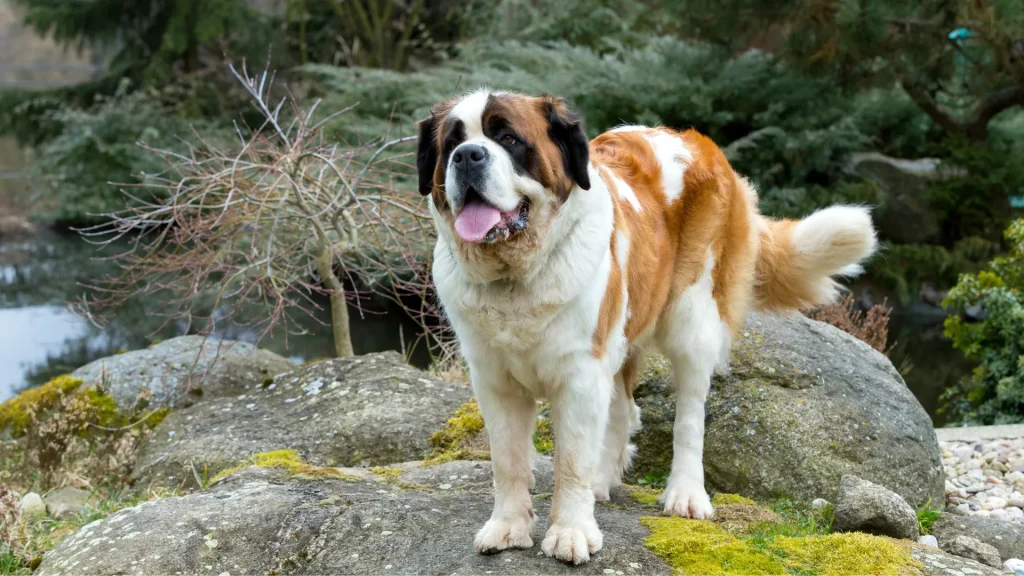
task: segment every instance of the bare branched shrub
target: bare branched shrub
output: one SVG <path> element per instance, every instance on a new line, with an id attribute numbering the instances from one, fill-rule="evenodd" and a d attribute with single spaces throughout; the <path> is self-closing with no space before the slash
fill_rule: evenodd
<path id="1" fill-rule="evenodd" d="M 438 314 L 429 291 L 428 260 L 433 230 L 422 199 L 414 193 L 398 191 L 392 174 L 380 167 L 384 158 L 395 164 L 389 150 L 416 137 L 382 138 L 363 146 L 343 147 L 324 138 L 324 125 L 348 109 L 320 118 L 315 115 L 319 101 L 304 109 L 292 94 L 270 100 L 274 77 L 266 71 L 251 77 L 243 64 L 241 71 L 230 67 L 264 120 L 259 126 L 236 126 L 237 141 L 227 146 L 196 135 L 186 154 L 147 147 L 166 162 L 166 172 L 149 176 L 137 186 L 160 189 L 163 201 L 145 202 L 127 186 L 128 209 L 109 215 L 109 223 L 82 231 L 98 243 L 128 238 L 132 248 L 117 257 L 123 273 L 94 287 L 93 299 L 80 308 L 89 313 L 112 309 L 140 296 L 161 304 L 156 312 L 196 333 L 216 334 L 218 322 L 229 320 L 252 327 L 260 338 L 281 324 L 291 335 L 305 331 L 293 316 L 302 313 L 320 321 L 320 307 L 313 295 L 328 294 L 336 355 L 353 355 L 347 303 L 359 300 L 345 286 L 364 285 L 411 308 L 410 312 L 423 323 Z M 205 298 L 203 312 L 196 312 L 198 299 Z"/>
<path id="2" fill-rule="evenodd" d="M 895 345 L 889 346 L 888 341 L 888 325 L 892 309 L 886 305 L 885 301 L 881 304 L 875 304 L 865 312 L 857 309 L 853 295 L 847 294 L 840 303 L 823 306 L 810 311 L 806 314 L 810 318 L 830 324 L 844 331 L 865 342 L 873 348 L 887 355 Z"/>
<path id="3" fill-rule="evenodd" d="M 24 531 L 21 521 L 21 516 L 19 508 L 21 498 L 5 483 L 0 480 L 0 547 L 1 551 L 9 551 L 16 555 L 20 555 L 24 547 Z"/>

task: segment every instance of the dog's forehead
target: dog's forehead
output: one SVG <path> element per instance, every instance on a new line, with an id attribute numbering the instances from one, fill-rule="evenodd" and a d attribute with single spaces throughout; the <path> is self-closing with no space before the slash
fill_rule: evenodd
<path id="1" fill-rule="evenodd" d="M 450 126 L 455 123 L 461 122 L 467 138 L 479 137 L 483 135 L 486 122 L 497 116 L 512 124 L 521 124 L 533 121 L 529 113 L 534 108 L 531 97 L 520 94 L 481 89 L 464 96 L 455 102 L 448 112 L 446 123 Z"/>

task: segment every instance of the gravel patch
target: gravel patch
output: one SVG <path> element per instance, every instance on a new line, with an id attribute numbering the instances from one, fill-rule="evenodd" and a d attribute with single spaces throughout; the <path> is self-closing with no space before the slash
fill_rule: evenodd
<path id="1" fill-rule="evenodd" d="M 946 505 L 955 507 L 962 514 L 989 517 L 1024 524 L 1024 438 L 986 439 L 974 441 L 949 441 L 939 442 L 945 477 Z"/>

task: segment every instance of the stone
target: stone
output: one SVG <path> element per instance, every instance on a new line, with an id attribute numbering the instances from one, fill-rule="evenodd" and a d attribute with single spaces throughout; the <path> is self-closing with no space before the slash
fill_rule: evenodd
<path id="1" fill-rule="evenodd" d="M 943 542 L 941 548 L 948 553 L 974 560 L 992 567 L 999 568 L 1002 564 L 999 552 L 994 546 L 987 544 L 969 536 L 959 535 L 948 541 Z"/>
<path id="2" fill-rule="evenodd" d="M 893 158 L 877 152 L 851 154 L 847 169 L 859 176 L 870 180 L 878 186 L 880 193 L 876 208 L 871 212 L 873 221 L 882 236 L 898 243 L 916 243 L 925 242 L 935 237 L 939 230 L 935 212 L 930 206 L 929 195 L 932 181 L 940 177 L 939 160 L 934 158 L 908 159 Z"/>
<path id="3" fill-rule="evenodd" d="M 863 532 L 917 541 L 919 535 L 919 524 L 914 509 L 897 494 L 883 487 L 850 475 L 844 475 L 842 479 L 834 515 L 833 530 L 839 532 Z"/>
<path id="4" fill-rule="evenodd" d="M 1007 570 L 1019 576 L 1024 576 L 1024 560 L 1016 558 L 1012 558 L 1007 560 L 1003 563 L 1003 567 Z"/>
<path id="5" fill-rule="evenodd" d="M 934 548 L 938 548 L 938 543 L 936 538 L 932 535 L 923 535 L 918 538 L 918 543 L 924 545 L 929 546 Z"/>
<path id="6" fill-rule="evenodd" d="M 932 421 L 887 358 L 859 340 L 831 326 L 797 314 L 776 315 L 753 312 L 735 338 L 728 375 L 714 377 L 706 406 L 704 466 L 708 489 L 765 500 L 780 492 L 806 502 L 819 497 L 834 501 L 842 475 L 851 474 L 888 487 L 918 508 L 928 502 L 944 502 L 944 475 Z M 671 470 L 675 394 L 670 369 L 660 356 L 651 361 L 634 395 L 642 411 L 642 429 L 632 438 L 638 449 L 632 479 Z"/>
<path id="7" fill-rule="evenodd" d="M 38 493 L 30 492 L 24 495 L 21 499 L 18 508 L 20 514 L 27 517 L 46 516 L 46 506 L 43 500 Z"/>
<path id="8" fill-rule="evenodd" d="M 158 343 L 146 349 L 133 351 L 97 360 L 74 371 L 71 375 L 82 380 L 89 386 L 98 384 L 116 400 L 122 409 L 133 409 L 139 394 L 147 390 L 153 395 L 148 402 L 148 408 L 175 407 L 192 404 L 199 398 L 205 399 L 237 395 L 256 390 L 276 375 L 296 369 L 296 365 L 283 357 L 248 343 L 195 336 L 181 336 Z"/>
<path id="9" fill-rule="evenodd" d="M 930 529 L 940 543 L 951 541 L 958 536 L 968 536 L 995 547 L 998 551 L 1002 560 L 1024 557 L 1024 526 L 1015 522 L 1008 522 L 976 515 L 972 516 L 955 516 L 942 513 L 939 518 L 934 522 Z"/>
<path id="10" fill-rule="evenodd" d="M 597 506 L 596 518 L 604 532 L 604 548 L 585 565 L 571 566 L 540 555 L 540 543 L 548 526 L 550 498 L 535 498 L 537 524 L 533 532 L 534 548 L 487 555 L 474 552 L 473 536 L 490 516 L 492 506 L 491 463 L 457 461 L 430 467 L 402 464 L 400 476 L 390 478 L 361 469 L 342 469 L 344 479 L 308 480 L 288 477 L 285 471 L 246 467 L 206 490 L 181 497 L 166 498 L 123 510 L 78 530 L 45 556 L 34 576 L 49 576 L 87 573 L 93 576 L 132 574 L 279 574 L 300 575 L 341 574 L 364 575 L 397 574 L 564 574 L 569 575 L 644 574 L 669 576 L 671 569 L 642 544 L 649 531 L 639 521 L 653 511 L 631 499 L 622 488 L 613 489 L 611 503 Z M 551 458 L 537 458 L 537 493 L 553 491 Z M 437 485 L 452 483 L 450 490 L 438 490 Z"/>
<path id="11" fill-rule="evenodd" d="M 430 436 L 443 427 L 455 411 L 472 397 L 470 387 L 434 378 L 406 364 L 398 353 L 389 352 L 344 359 L 326 360 L 275 378 L 273 384 L 258 386 L 241 396 L 206 400 L 188 408 L 171 412 L 153 433 L 150 441 L 142 447 L 132 475 L 135 483 L 144 487 L 174 487 L 195 488 L 222 470 L 239 465 L 255 454 L 278 450 L 297 450 L 305 461 L 318 466 L 382 465 L 424 458 L 431 451 Z"/>
<path id="12" fill-rule="evenodd" d="M 65 487 L 49 494 L 43 499 L 46 507 L 47 512 L 51 517 L 60 518 L 69 514 L 74 514 L 85 508 L 92 494 L 92 491 L 71 487 Z"/>
<path id="13" fill-rule="evenodd" d="M 939 549 L 914 544 L 911 549 L 911 556 L 920 563 L 920 572 L 926 576 L 999 576 L 1003 574 L 1001 570 L 992 568 L 977 561 L 948 554 Z"/>
<path id="14" fill-rule="evenodd" d="M 822 510 L 832 505 L 829 501 L 822 498 L 817 498 L 811 501 L 811 505 L 813 510 L 818 511 Z"/>

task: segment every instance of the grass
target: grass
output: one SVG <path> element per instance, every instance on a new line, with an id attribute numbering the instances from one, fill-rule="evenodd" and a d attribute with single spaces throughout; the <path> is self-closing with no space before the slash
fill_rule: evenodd
<path id="1" fill-rule="evenodd" d="M 47 516 L 22 519 L 22 539 L 18 551 L 4 544 L 0 544 L 0 575 L 25 576 L 32 573 L 42 560 L 44 553 L 55 548 L 67 537 L 79 528 L 106 517 L 122 509 L 131 507 L 143 502 L 176 495 L 174 491 L 166 490 L 154 491 L 141 495 L 124 488 L 114 488 L 100 487 L 93 491 L 93 495 L 82 510 L 58 519 Z"/>
<path id="2" fill-rule="evenodd" d="M 923 535 L 931 534 L 931 528 L 934 523 L 941 515 L 941 511 L 932 506 L 931 499 L 929 499 L 917 512 L 916 516 L 918 520 L 920 533 Z"/>

